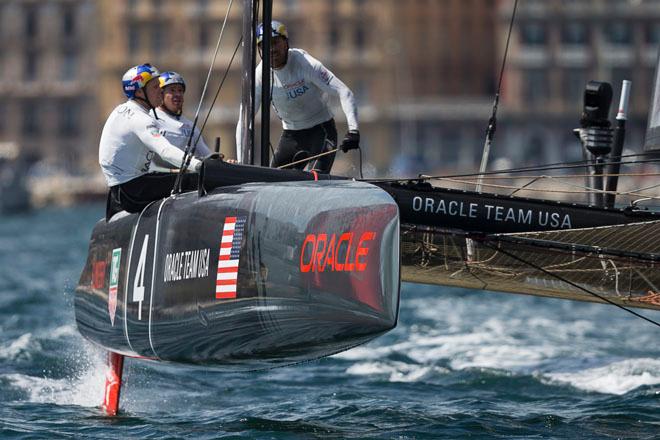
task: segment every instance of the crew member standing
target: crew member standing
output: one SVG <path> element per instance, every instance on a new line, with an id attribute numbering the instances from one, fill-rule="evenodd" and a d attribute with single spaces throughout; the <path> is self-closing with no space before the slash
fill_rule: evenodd
<path id="1" fill-rule="evenodd" d="M 128 100 L 115 108 L 107 119 L 101 135 L 99 153 L 99 162 L 110 190 L 108 199 L 107 218 L 117 211 L 139 212 L 152 201 L 169 196 L 176 180 L 176 173 L 153 173 L 150 169 L 155 158 L 178 169 L 182 164 L 185 153 L 165 139 L 160 133 L 155 108 L 162 104 L 163 96 L 158 79 L 159 71 L 149 64 L 142 64 L 129 69 L 122 78 L 123 89 Z M 198 159 L 192 158 L 190 164 L 192 170 L 197 171 L 202 164 Z M 194 185 L 195 178 L 186 178 L 183 183 L 184 189 Z"/>
<path id="2" fill-rule="evenodd" d="M 277 21 L 272 21 L 271 58 L 271 102 L 276 113 L 281 120 L 284 129 L 271 162 L 271 167 L 277 167 L 294 162 L 297 158 L 312 156 L 337 148 L 337 132 L 333 116 L 328 104 L 327 95 L 337 95 L 347 120 L 348 130 L 340 148 L 344 151 L 359 147 L 359 137 L 357 110 L 354 95 L 349 88 L 319 61 L 303 50 L 289 47 L 288 33 L 285 25 Z M 311 168 L 322 173 L 329 173 L 335 157 L 333 153 L 311 162 Z M 255 102 L 261 103 L 263 62 L 256 68 L 255 91 Z M 236 134 L 237 159 L 242 162 L 242 122 L 239 118 Z M 257 28 L 257 43 L 260 51 L 263 38 L 263 24 Z M 300 169 L 304 168 L 306 163 L 295 166 Z"/>

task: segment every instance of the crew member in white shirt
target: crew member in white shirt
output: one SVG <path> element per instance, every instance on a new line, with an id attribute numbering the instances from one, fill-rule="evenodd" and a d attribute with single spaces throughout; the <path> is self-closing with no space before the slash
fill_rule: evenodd
<path id="1" fill-rule="evenodd" d="M 158 109 L 160 132 L 169 142 L 184 151 L 190 139 L 193 123 L 182 114 L 186 87 L 185 81 L 181 75 L 172 71 L 160 73 L 159 82 L 160 86 L 163 91 L 163 102 Z M 200 133 L 199 127 L 195 127 L 195 132 L 192 138 L 192 142 L 194 149 L 194 157 L 202 159 L 212 154 Z"/>
<path id="2" fill-rule="evenodd" d="M 327 101 L 328 95 L 338 95 L 349 129 L 340 148 L 345 151 L 359 147 L 359 133 L 357 109 L 354 96 L 350 89 L 319 61 L 303 50 L 289 47 L 288 34 L 285 25 L 277 21 L 272 21 L 271 58 L 271 103 L 283 126 L 283 132 L 271 162 L 271 167 L 277 167 L 291 163 L 302 157 L 314 156 L 337 148 L 337 132 L 333 116 Z M 324 173 L 329 173 L 335 158 L 334 153 L 311 162 L 311 169 Z M 260 104 L 262 91 L 262 62 L 256 68 L 255 91 L 255 102 Z M 238 161 L 242 162 L 242 137 L 243 121 L 239 119 L 236 134 L 237 155 Z M 263 24 L 257 28 L 257 41 L 260 51 L 263 38 Z M 307 165 L 303 163 L 294 167 L 301 169 Z"/>
<path id="3" fill-rule="evenodd" d="M 152 173 L 151 167 L 155 158 L 177 168 L 181 166 L 184 156 L 184 152 L 170 143 L 160 134 L 155 108 L 161 105 L 163 98 L 158 78 L 159 71 L 147 63 L 130 68 L 122 77 L 123 89 L 128 100 L 115 108 L 107 119 L 101 135 L 99 151 L 99 162 L 110 190 L 108 200 L 107 217 L 122 209 L 131 212 L 139 212 L 152 201 L 169 196 L 173 188 L 176 177 L 175 173 Z M 183 189 L 193 189 L 196 182 L 196 175 L 188 175 L 183 181 Z M 191 158 L 190 167 L 193 171 L 199 170 L 201 163 L 197 158 Z"/>

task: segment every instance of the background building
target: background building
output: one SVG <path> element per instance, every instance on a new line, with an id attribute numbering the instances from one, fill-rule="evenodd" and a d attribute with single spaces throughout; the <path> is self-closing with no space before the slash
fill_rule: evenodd
<path id="1" fill-rule="evenodd" d="M 97 115 L 98 111 L 96 90 L 99 86 L 95 64 L 96 48 L 95 19 L 96 15 L 95 2 L 90 0 L 4 1 L 0 2 L 0 93 L 3 98 L 0 102 L 0 141 L 16 141 L 24 153 L 43 159 L 73 172 L 80 168 L 91 169 L 93 161 L 88 149 L 98 140 Z"/>
<path id="2" fill-rule="evenodd" d="M 355 92 L 359 105 L 366 172 L 370 175 L 413 175 L 419 172 L 477 169 L 495 93 L 514 0 L 276 0 L 273 16 L 289 25 L 291 45 L 307 50 L 337 74 Z M 161 69 L 183 73 L 188 85 L 185 113 L 192 118 L 196 109 L 229 0 L 0 0 L 0 89 L 5 97 L 0 103 L 0 141 L 17 141 L 23 151 L 40 156 L 46 164 L 71 172 L 81 171 L 98 174 L 97 148 L 103 121 L 123 98 L 119 78 L 132 65 L 149 61 Z M 628 146 L 642 143 L 660 28 L 660 2 L 640 0 L 520 0 L 503 83 L 498 126 L 491 158 L 505 158 L 514 164 L 550 162 L 580 158 L 580 150 L 570 130 L 578 125 L 584 86 L 589 79 L 613 81 L 617 101 L 622 78 L 634 81 Z M 229 62 L 240 37 L 243 1 L 235 0 L 201 114 L 205 117 L 224 71 L 229 68 L 228 78 L 212 110 L 204 133 L 208 143 L 221 136 L 225 155 L 234 156 L 234 133 L 240 99 L 241 50 L 230 67 Z M 354 172 L 357 162 L 354 153 L 338 156 L 337 171 Z M 342 111 L 336 106 L 340 137 L 346 128 Z M 274 143 L 279 135 L 279 121 L 272 119 Z"/>
<path id="3" fill-rule="evenodd" d="M 601 0 L 551 1 L 528 0 L 520 2 L 510 49 L 501 107 L 502 115 L 497 145 L 493 152 L 497 156 L 510 158 L 514 163 L 542 163 L 581 159 L 581 149 L 571 130 L 579 125 L 585 84 L 590 80 L 609 81 L 615 91 L 610 115 L 613 120 L 617 109 L 622 80 L 632 80 L 632 88 L 626 145 L 640 152 L 646 126 L 649 103 L 653 88 L 652 82 L 660 39 L 660 1 Z M 514 1 L 506 0 L 498 3 L 497 41 L 501 43 L 508 28 Z"/>

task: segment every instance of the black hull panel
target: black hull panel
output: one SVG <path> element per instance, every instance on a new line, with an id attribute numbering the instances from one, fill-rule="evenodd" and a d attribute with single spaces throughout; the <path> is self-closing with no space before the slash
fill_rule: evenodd
<path id="1" fill-rule="evenodd" d="M 245 185 L 214 190 L 204 197 L 189 193 L 154 203 L 138 215 L 120 214 L 107 223 L 100 220 L 93 233 L 88 261 L 76 292 L 76 316 L 80 333 L 95 343 L 116 353 L 153 359 L 224 367 L 234 370 L 259 369 L 300 362 L 332 354 L 370 340 L 396 326 L 399 296 L 399 224 L 397 207 L 387 193 L 369 184 L 345 181 Z"/>

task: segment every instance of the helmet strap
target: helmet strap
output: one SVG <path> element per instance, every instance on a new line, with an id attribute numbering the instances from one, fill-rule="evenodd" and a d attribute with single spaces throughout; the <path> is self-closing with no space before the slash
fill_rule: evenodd
<path id="1" fill-rule="evenodd" d="M 170 111 L 164 103 L 159 108 L 166 113 L 170 115 L 178 118 L 182 115 L 182 111 L 178 112 L 174 112 Z"/>
<path id="2" fill-rule="evenodd" d="M 282 65 L 286 65 L 288 61 L 289 49 L 290 49 L 289 42 L 288 38 L 286 37 L 285 36 L 286 46 L 286 50 L 284 64 Z"/>
<path id="3" fill-rule="evenodd" d="M 157 115 L 155 107 L 152 105 L 145 90 L 144 89 L 140 89 L 143 90 L 144 98 L 141 97 L 136 95 L 134 97 L 135 100 L 139 100 L 145 102 L 150 110 L 152 110 L 154 115 L 155 119 L 159 119 Z"/>

